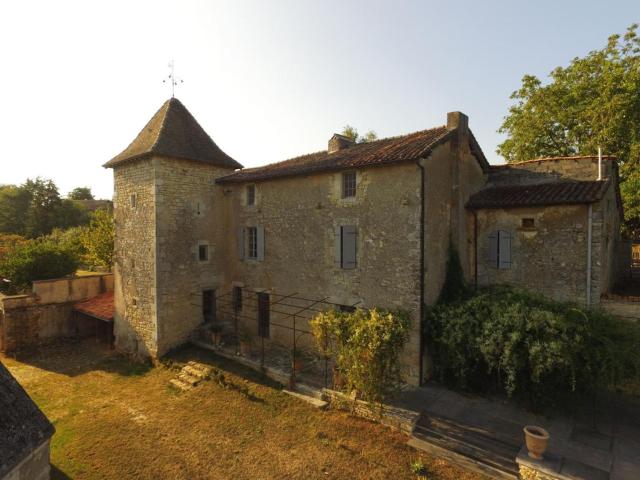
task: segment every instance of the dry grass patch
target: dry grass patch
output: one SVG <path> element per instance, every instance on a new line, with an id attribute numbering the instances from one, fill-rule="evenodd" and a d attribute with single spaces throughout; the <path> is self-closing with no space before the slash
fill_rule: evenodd
<path id="1" fill-rule="evenodd" d="M 56 426 L 52 447 L 53 478 L 94 479 L 243 479 L 413 479 L 409 464 L 419 455 L 406 444 L 406 437 L 381 426 L 335 411 L 322 412 L 282 393 L 278 387 L 258 374 L 206 352 L 189 348 L 172 355 L 163 365 L 152 368 L 142 366 L 88 343 L 52 346 L 17 359 L 3 358 L 4 362 Z M 196 360 L 217 368 L 225 380 L 207 380 L 189 392 L 177 392 L 167 384 L 187 360 Z M 441 460 L 423 457 L 433 479 L 477 479 L 476 475 L 462 471 Z"/>

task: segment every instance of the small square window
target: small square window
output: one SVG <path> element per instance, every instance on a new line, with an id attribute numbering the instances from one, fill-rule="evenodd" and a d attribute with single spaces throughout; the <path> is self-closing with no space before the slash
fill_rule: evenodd
<path id="1" fill-rule="evenodd" d="M 135 296 L 133 299 L 132 297 L 132 306 L 137 306 L 138 302 L 138 300 Z"/>
<path id="2" fill-rule="evenodd" d="M 253 259 L 257 259 L 258 245 L 257 246 L 258 241 L 257 236 L 257 227 L 247 227 L 248 239 L 248 258 Z"/>
<path id="3" fill-rule="evenodd" d="M 132 193 L 130 196 L 130 202 L 131 208 L 136 208 L 137 204 L 137 195 L 136 193 Z"/>
<path id="4" fill-rule="evenodd" d="M 356 196 L 356 172 L 346 172 L 342 174 L 342 198 L 352 198 Z"/>
<path id="5" fill-rule="evenodd" d="M 522 228 L 527 229 L 531 229 L 535 228 L 535 219 L 533 218 L 522 218 Z"/>
<path id="6" fill-rule="evenodd" d="M 340 312 L 347 313 L 352 313 L 356 311 L 356 307 L 351 305 L 339 305 L 338 309 L 339 309 Z"/>
<path id="7" fill-rule="evenodd" d="M 246 205 L 251 206 L 255 205 L 255 185 L 248 185 L 246 188 Z"/>
<path id="8" fill-rule="evenodd" d="M 200 244 L 198 247 L 198 257 L 199 261 L 203 262 L 208 261 L 209 257 L 208 245 L 204 244 Z"/>

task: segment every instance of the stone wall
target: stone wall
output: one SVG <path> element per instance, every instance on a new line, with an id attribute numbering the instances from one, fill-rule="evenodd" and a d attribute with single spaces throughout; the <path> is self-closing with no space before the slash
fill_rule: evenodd
<path id="1" fill-rule="evenodd" d="M 215 186 L 215 179 L 231 173 L 233 169 L 217 167 L 203 163 L 158 157 L 155 161 L 156 209 L 157 303 L 158 329 L 158 356 L 186 341 L 193 330 L 203 322 L 202 290 L 216 290 L 216 294 L 220 294 L 220 286 L 224 284 L 224 267 L 228 245 L 224 242 L 234 242 L 234 235 L 222 226 L 225 216 L 222 208 L 224 188 Z M 198 251 L 199 245 L 207 246 L 208 252 L 207 260 L 199 260 Z"/>
<path id="2" fill-rule="evenodd" d="M 3 477 L 3 480 L 49 480 L 50 476 L 50 439 L 47 439 L 45 442 L 35 449 L 12 470 L 7 475 Z"/>
<path id="3" fill-rule="evenodd" d="M 89 335 L 93 333 L 92 325 L 82 322 L 77 322 L 73 313 L 73 304 L 113 289 L 113 274 L 98 274 L 89 276 L 38 281 L 33 284 L 33 294 L 6 296 L 0 294 L 0 351 L 9 352 L 36 345 L 56 338 Z"/>
<path id="4" fill-rule="evenodd" d="M 477 210 L 477 229 L 478 285 L 502 284 L 507 283 L 536 291 L 557 300 L 572 300 L 584 303 L 586 299 L 587 235 L 587 207 L 583 205 L 536 207 L 523 208 Z M 499 269 L 489 259 L 489 236 L 497 230 L 509 231 L 512 236 L 510 269 Z M 533 218 L 535 223 L 535 228 L 522 228 L 522 218 Z"/>
<path id="5" fill-rule="evenodd" d="M 114 302 L 114 327 L 115 345 L 118 349 L 135 354 L 146 355 L 155 355 L 157 345 L 155 281 L 156 283 L 155 218 L 155 164 L 150 158 L 124 164 L 114 169 L 114 214 L 115 224 L 114 269 L 115 279 Z"/>
<path id="6" fill-rule="evenodd" d="M 353 199 L 341 199 L 341 172 L 266 181 L 256 184 L 256 204 L 248 207 L 244 201 L 246 185 L 224 185 L 226 192 L 225 202 L 230 213 L 224 230 L 234 237 L 228 248 L 227 263 L 228 278 L 224 290 L 229 292 L 233 285 L 242 285 L 247 290 L 271 292 L 273 304 L 278 295 L 296 294 L 311 299 L 323 299 L 338 304 L 372 307 L 400 308 L 410 312 L 413 320 L 410 340 L 403 357 L 408 381 L 417 384 L 419 367 L 420 209 L 420 171 L 415 163 L 357 170 L 357 194 Z M 239 227 L 264 226 L 265 255 L 263 261 L 239 258 L 236 234 Z M 342 225 L 357 225 L 357 268 L 350 270 L 342 269 L 336 259 L 336 229 Z M 246 323 L 252 334 L 257 335 L 257 313 L 254 296 L 253 304 L 245 301 L 243 315 L 250 318 Z M 272 326 L 270 333 L 271 341 L 291 344 L 291 330 Z M 272 313 L 271 322 L 289 325 L 292 319 Z M 314 340 L 307 334 L 299 339 L 309 347 Z M 300 322 L 297 327 L 308 328 L 306 322 Z"/>
<path id="7" fill-rule="evenodd" d="M 559 159 L 527 161 L 515 164 L 496 166 L 492 167 L 489 183 L 493 185 L 503 185 L 547 183 L 551 181 L 584 180 L 596 180 L 598 176 L 598 157 L 580 157 L 573 159 Z M 602 179 L 610 178 L 617 167 L 613 158 L 609 157 L 603 157 L 602 164 Z"/>

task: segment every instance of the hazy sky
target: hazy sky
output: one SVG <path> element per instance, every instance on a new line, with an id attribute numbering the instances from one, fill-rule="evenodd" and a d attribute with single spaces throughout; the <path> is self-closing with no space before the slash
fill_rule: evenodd
<path id="1" fill-rule="evenodd" d="M 501 162 L 494 149 L 502 139 L 496 132 L 510 104 L 509 96 L 526 72 L 545 77 L 551 69 L 604 45 L 609 34 L 623 32 L 631 23 L 640 21 L 640 2 L 636 1 L 344 1 L 114 1 L 14 1 L 0 3 L 0 88 L 4 97 L 0 111 L 0 183 L 22 183 L 27 177 L 53 178 L 64 195 L 75 186 L 90 186 L 98 197 L 112 197 L 112 172 L 100 166 L 126 147 L 171 92 L 161 81 L 168 74 L 167 61 L 174 59 L 177 73 L 185 82 L 175 93 L 222 149 L 246 166 L 255 166 L 326 148 L 328 138 L 349 122 L 363 132 L 372 128 L 383 138 L 444 124 L 447 111 L 460 110 L 469 115 L 471 127 L 490 161 Z"/>

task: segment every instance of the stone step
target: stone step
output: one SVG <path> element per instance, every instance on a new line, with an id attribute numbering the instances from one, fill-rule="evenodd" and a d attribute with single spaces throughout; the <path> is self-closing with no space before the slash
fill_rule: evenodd
<path id="1" fill-rule="evenodd" d="M 204 379 L 208 378 L 212 370 L 209 368 L 204 369 L 198 368 L 192 365 L 186 365 L 182 370 L 182 372 L 185 372 L 192 376 L 197 377 L 204 380 Z"/>
<path id="2" fill-rule="evenodd" d="M 212 369 L 210 366 L 197 362 L 193 361 L 189 361 L 186 366 L 190 367 L 194 369 L 202 372 L 208 374 L 210 373 Z"/>
<path id="3" fill-rule="evenodd" d="M 437 416 L 423 414 L 416 425 L 409 444 L 414 447 L 436 455 L 444 456 L 457 463 L 485 474 L 489 473 L 496 478 L 516 479 L 518 474 L 518 469 L 515 459 L 519 450 L 519 446 L 496 438 L 489 432 L 485 432 L 475 427 L 458 423 L 452 420 Z"/>
<path id="4" fill-rule="evenodd" d="M 191 385 L 184 382 L 179 379 L 170 379 L 170 384 L 174 387 L 182 391 L 186 391 L 191 389 L 192 387 Z"/>
<path id="5" fill-rule="evenodd" d="M 282 391 L 286 394 L 294 397 L 304 401 L 319 409 L 324 409 L 328 404 L 328 402 L 297 392 L 284 389 Z"/>
<path id="6" fill-rule="evenodd" d="M 178 375 L 178 379 L 185 383 L 186 383 L 192 386 L 196 386 L 201 380 L 202 379 L 198 377 L 190 374 L 184 371 L 183 371 Z"/>

